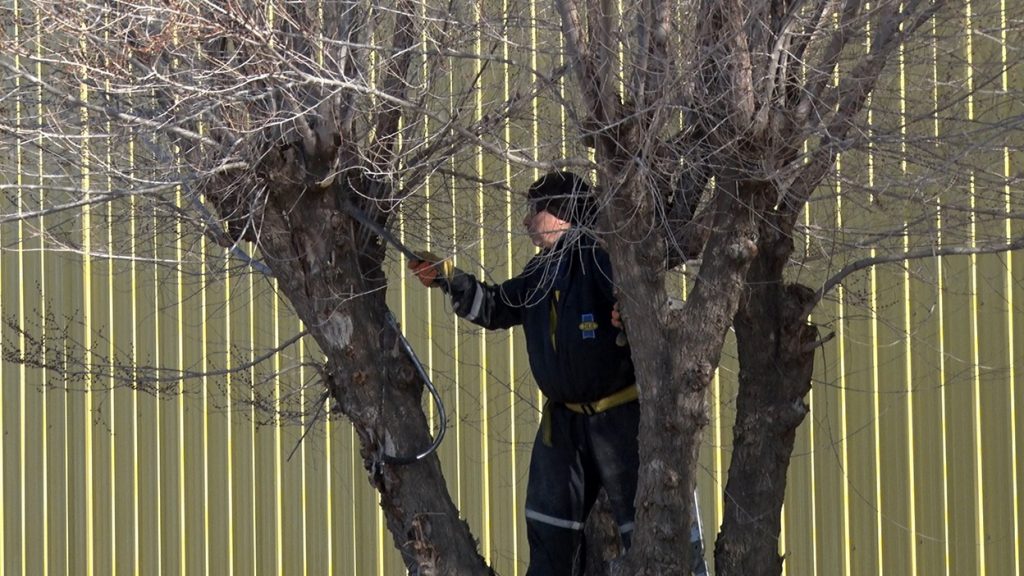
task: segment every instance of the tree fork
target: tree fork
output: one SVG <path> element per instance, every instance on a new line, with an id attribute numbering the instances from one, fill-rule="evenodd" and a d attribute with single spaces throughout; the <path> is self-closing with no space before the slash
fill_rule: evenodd
<path id="1" fill-rule="evenodd" d="M 683 310 L 677 313 L 666 310 L 664 275 L 653 278 L 642 263 L 651 255 L 640 242 L 630 242 L 617 236 L 608 241 L 618 281 L 630 289 L 624 306 L 640 391 L 641 412 L 640 439 L 642 468 L 640 474 L 637 498 L 637 525 L 633 548 L 620 574 L 647 576 L 688 573 L 691 565 L 689 539 L 693 513 L 691 496 L 696 483 L 695 467 L 708 417 L 706 393 L 719 360 L 726 334 L 737 309 L 748 267 L 756 255 L 757 207 L 764 204 L 766 187 L 762 182 L 721 179 L 714 228 L 704 252 L 704 264 Z"/>

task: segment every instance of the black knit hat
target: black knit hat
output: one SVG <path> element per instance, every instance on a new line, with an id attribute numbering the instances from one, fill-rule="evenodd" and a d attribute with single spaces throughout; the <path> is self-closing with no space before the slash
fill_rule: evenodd
<path id="1" fill-rule="evenodd" d="M 546 210 L 553 215 L 575 226 L 587 225 L 591 223 L 595 215 L 596 206 L 592 196 L 590 187 L 583 178 L 574 173 L 566 171 L 557 171 L 546 174 L 533 183 L 529 188 L 527 196 L 529 201 L 537 211 Z"/>

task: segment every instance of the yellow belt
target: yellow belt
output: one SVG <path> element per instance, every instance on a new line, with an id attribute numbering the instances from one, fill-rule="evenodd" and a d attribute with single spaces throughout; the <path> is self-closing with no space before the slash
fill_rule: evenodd
<path id="1" fill-rule="evenodd" d="M 597 401 L 588 403 L 565 403 L 564 405 L 570 410 L 578 413 L 591 415 L 596 414 L 638 399 L 638 390 L 636 384 L 633 384 Z"/>
<path id="2" fill-rule="evenodd" d="M 589 403 L 564 403 L 563 405 L 572 411 L 583 414 L 591 415 L 599 413 L 638 399 L 638 387 L 633 384 L 597 401 Z M 547 446 L 552 446 L 552 430 L 549 412 L 549 403 L 545 402 L 542 413 L 541 427 L 543 443 Z"/>

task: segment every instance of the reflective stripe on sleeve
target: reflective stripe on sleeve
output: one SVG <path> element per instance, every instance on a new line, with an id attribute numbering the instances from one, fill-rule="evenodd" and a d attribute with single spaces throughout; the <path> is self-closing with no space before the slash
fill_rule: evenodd
<path id="1" fill-rule="evenodd" d="M 477 284 L 472 305 L 469 311 L 464 318 L 467 320 L 472 321 L 476 320 L 479 315 L 482 304 L 484 293 L 483 287 L 479 284 Z"/>

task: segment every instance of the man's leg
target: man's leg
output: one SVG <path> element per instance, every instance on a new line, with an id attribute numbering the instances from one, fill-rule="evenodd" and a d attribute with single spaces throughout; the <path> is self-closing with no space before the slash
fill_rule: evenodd
<path id="1" fill-rule="evenodd" d="M 618 524 L 624 547 L 629 548 L 634 525 L 635 509 L 635 499 L 639 469 L 638 431 L 639 427 L 639 403 L 632 402 L 593 416 L 590 421 L 590 440 L 604 486 L 608 494 L 614 516 Z M 699 515 L 691 526 L 691 542 L 693 559 L 692 570 L 696 576 L 706 576 L 707 568 L 703 558 L 703 541 Z M 699 513 L 696 507 L 696 494 L 694 494 L 694 513 Z"/>
<path id="2" fill-rule="evenodd" d="M 636 493 L 639 464 L 638 433 L 639 425 L 639 402 L 631 402 L 589 417 L 588 426 L 590 450 L 599 472 L 602 484 L 607 492 L 612 512 L 618 526 L 624 548 L 629 549 L 633 530 L 635 511 L 634 502 Z"/>
<path id="3" fill-rule="evenodd" d="M 571 576 L 582 573 L 584 560 L 583 539 L 584 522 L 595 496 L 586 491 L 584 479 L 587 473 L 575 440 L 580 434 L 572 428 L 580 426 L 579 417 L 560 406 L 552 404 L 545 407 L 545 415 L 533 447 L 527 491 L 526 504 L 527 537 L 530 549 L 530 565 L 526 576 Z"/>

